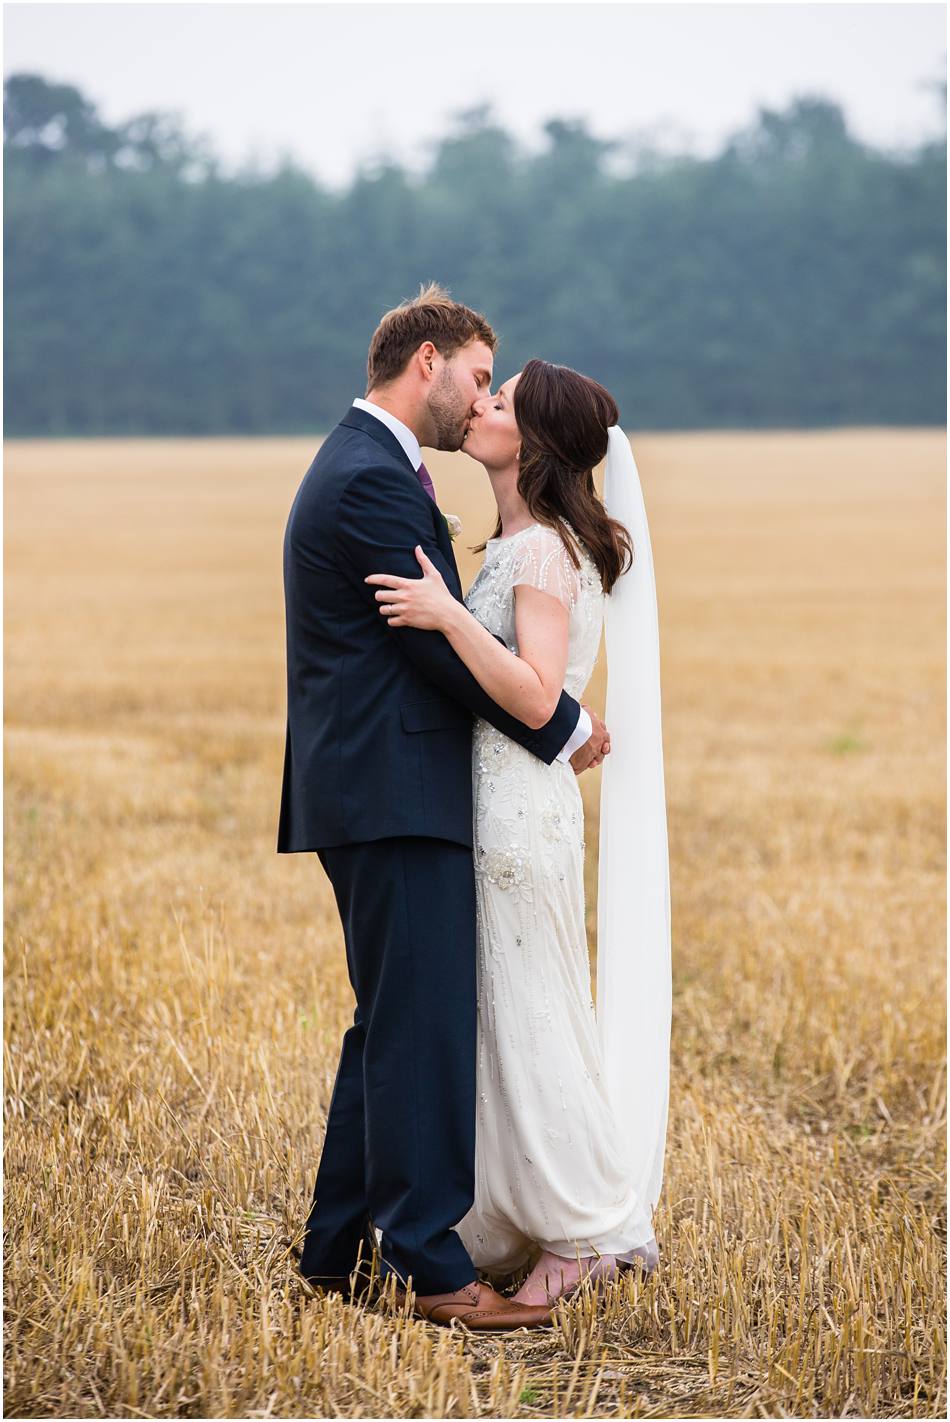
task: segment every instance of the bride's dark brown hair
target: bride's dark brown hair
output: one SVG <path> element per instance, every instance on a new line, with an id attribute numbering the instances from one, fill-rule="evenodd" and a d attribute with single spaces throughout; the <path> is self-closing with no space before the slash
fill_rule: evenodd
<path id="1" fill-rule="evenodd" d="M 619 412 L 613 397 L 600 383 L 567 367 L 532 358 L 523 368 L 514 390 L 514 414 L 521 436 L 518 489 L 533 519 L 557 531 L 575 567 L 579 568 L 581 551 L 561 519 L 569 524 L 596 564 L 604 591 L 608 592 L 633 559 L 632 543 L 626 527 L 609 517 L 595 489 L 592 469 L 607 455 L 609 427 L 619 422 Z M 499 517 L 492 537 L 500 537 L 503 527 Z M 473 551 L 484 551 L 484 543 Z"/>

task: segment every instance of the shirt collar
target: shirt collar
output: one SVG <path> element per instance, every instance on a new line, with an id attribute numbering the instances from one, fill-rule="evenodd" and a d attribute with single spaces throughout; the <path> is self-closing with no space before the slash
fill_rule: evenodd
<path id="1" fill-rule="evenodd" d="M 369 413 L 388 427 L 403 448 L 413 467 L 417 472 L 422 462 L 421 448 L 417 437 L 403 422 L 383 408 L 363 398 L 354 398 L 352 405 Z"/>

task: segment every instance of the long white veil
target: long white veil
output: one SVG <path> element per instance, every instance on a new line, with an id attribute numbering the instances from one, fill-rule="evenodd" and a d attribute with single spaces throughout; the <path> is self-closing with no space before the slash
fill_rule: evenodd
<path id="1" fill-rule="evenodd" d="M 607 512 L 628 528 L 635 558 L 606 599 L 605 622 L 608 677 L 605 721 L 611 733 L 611 751 L 603 761 L 600 818 L 597 984 L 597 1018 L 610 1095 L 634 1169 L 634 1183 L 648 1210 L 656 1207 L 662 1185 L 669 1099 L 669 1064 L 672 1002 L 670 884 L 661 720 L 659 633 L 652 549 L 638 470 L 628 438 L 619 425 L 609 429 L 604 496 Z"/>

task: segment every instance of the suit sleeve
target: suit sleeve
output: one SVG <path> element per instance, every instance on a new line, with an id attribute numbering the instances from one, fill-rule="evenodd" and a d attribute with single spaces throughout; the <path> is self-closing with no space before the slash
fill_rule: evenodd
<path id="1" fill-rule="evenodd" d="M 336 538 L 341 570 L 361 592 L 374 616 L 379 617 L 374 587 L 363 582 L 369 573 L 382 572 L 413 578 L 422 574 L 413 549 L 419 543 L 452 589 L 457 581 L 434 537 L 430 500 L 420 486 L 415 487 L 391 468 L 364 468 L 349 481 L 338 502 Z M 576 728 L 580 713 L 579 703 L 563 691 L 552 718 L 541 729 L 532 729 L 509 714 L 488 695 L 439 631 L 405 627 L 388 629 L 404 653 L 424 675 L 445 693 L 550 765 Z"/>

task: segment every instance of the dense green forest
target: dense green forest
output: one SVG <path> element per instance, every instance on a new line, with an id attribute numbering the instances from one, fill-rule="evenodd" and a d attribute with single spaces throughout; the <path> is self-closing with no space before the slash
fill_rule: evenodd
<path id="1" fill-rule="evenodd" d="M 21 73 L 5 82 L 5 403 L 7 435 L 319 431 L 335 423 L 364 385 L 366 343 L 381 313 L 433 278 L 488 315 L 501 336 L 495 370 L 502 379 L 535 353 L 595 375 L 615 393 L 627 428 L 817 426 L 847 423 L 944 423 L 946 412 L 946 133 L 906 154 L 880 152 L 854 139 L 838 106 L 819 97 L 801 97 L 780 112 L 763 109 L 712 158 L 624 149 L 596 138 L 582 120 L 550 119 L 540 152 L 521 148 L 484 107 L 458 115 L 421 174 L 387 161 L 361 170 L 345 190 L 331 190 L 291 162 L 274 171 L 223 172 L 217 157 L 166 114 L 146 113 L 110 129 L 78 90 Z"/>

